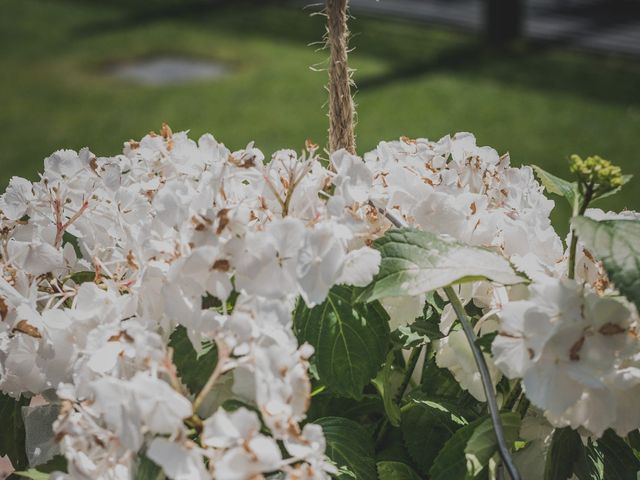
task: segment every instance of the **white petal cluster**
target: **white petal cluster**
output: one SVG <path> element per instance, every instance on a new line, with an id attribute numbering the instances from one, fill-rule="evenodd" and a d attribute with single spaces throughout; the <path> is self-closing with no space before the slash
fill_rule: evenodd
<path id="1" fill-rule="evenodd" d="M 509 257 L 532 252 L 544 262 L 555 262 L 562 254 L 560 241 L 551 228 L 548 217 L 553 204 L 544 198 L 530 168 L 511 168 L 508 156 L 499 156 L 492 148 L 476 146 L 471 134 L 459 134 L 433 142 L 423 139 L 382 143 L 362 160 L 341 150 L 332 156 L 329 168 L 322 167 L 311 144 L 302 158 L 288 149 L 276 153 L 269 162 L 252 144 L 233 154 L 207 134 L 194 143 L 184 133 L 174 134 L 166 127 L 161 134 L 126 143 L 123 156 L 96 159 L 88 150 L 58 152 L 45 161 L 45 173 L 38 184 L 15 178 L 0 201 L 9 227 L 5 260 L 13 286 L 20 274 L 34 291 L 59 287 L 64 293 L 31 302 L 33 311 L 74 310 L 78 290 L 89 288 L 63 280 L 80 271 L 95 272 L 95 289 L 126 301 L 129 311 L 95 315 L 93 328 L 138 321 L 165 336 L 178 324 L 185 326 L 196 348 L 204 338 L 225 345 L 229 352 L 226 369 L 234 371 L 233 393 L 258 406 L 262 419 L 275 436 L 295 445 L 299 422 L 303 420 L 310 392 L 305 363 L 311 351 L 298 348 L 290 329 L 293 301 L 299 294 L 309 306 L 322 302 L 332 284 L 343 283 L 364 286 L 374 277 L 380 260 L 379 253 L 365 246 L 390 226 L 368 202 L 393 210 L 411 224 L 473 244 L 495 248 Z M 69 372 L 54 379 L 36 368 L 32 374 L 44 383 L 2 387 L 13 394 L 56 388 L 60 382 L 71 382 L 80 399 L 97 396 L 90 383 L 105 375 L 131 380 L 135 367 L 125 376 L 119 347 L 112 345 L 115 332 L 88 333 L 81 339 L 73 338 L 71 351 L 90 340 L 91 358 L 84 354 L 69 360 Z M 443 340 L 438 357 L 454 371 L 464 387 L 483 397 L 473 365 L 465 365 L 449 347 L 459 342 Z M 405 323 L 420 315 L 424 298 L 385 300 L 394 323 Z M 230 316 L 202 308 L 202 296 L 211 295 L 225 302 L 235 287 L 241 294 Z M 488 285 L 470 292 L 468 298 L 491 312 L 501 294 Z M 28 355 L 32 362 L 41 339 L 20 335 L 7 342 L 8 347 L 23 340 L 34 344 Z M 166 353 L 157 341 L 154 364 L 161 366 Z M 67 233 L 78 239 L 79 255 L 63 237 Z M 453 312 L 447 312 L 442 330 L 448 332 Z M 11 362 L 6 362 L 6 379 L 12 377 Z M 137 365 L 143 371 L 163 368 Z M 53 279 L 37 277 L 53 273 Z"/>
<path id="2" fill-rule="evenodd" d="M 125 143 L 122 155 L 96 158 L 88 149 L 58 151 L 45 160 L 44 171 L 37 183 L 14 177 L 0 200 L 0 391 L 15 397 L 55 392 L 62 408 L 54 427 L 55 438 L 69 463 L 68 479 L 131 479 L 143 453 L 172 479 L 248 480 L 279 471 L 284 479 L 327 480 L 337 470 L 326 458 L 322 428 L 305 421 L 312 393 L 308 370 L 312 347 L 298 344 L 292 329 L 292 314 L 298 297 L 310 307 L 322 303 L 333 285 L 367 286 L 378 271 L 381 258 L 369 245 L 391 226 L 375 207 L 384 207 L 415 227 L 499 251 L 536 281 L 526 293 L 482 282 L 459 290 L 464 302 L 478 306 L 485 314 L 478 328 L 483 332 L 500 331 L 494 346 L 495 367 L 487 356 L 493 376 L 523 377 L 527 395 L 555 425 L 585 426 L 597 435 L 610 426 L 624 434 L 640 423 L 630 403 L 640 388 L 640 354 L 637 350 L 638 315 L 631 304 L 601 295 L 593 279 L 598 266 L 581 247 L 579 260 L 587 285 L 560 279 L 556 273 L 563 264 L 562 243 L 548 220 L 553 203 L 545 198 L 529 167 L 511 168 L 508 156 L 475 144 L 473 135 L 462 133 L 433 142 L 425 139 L 384 142 L 363 158 L 339 150 L 324 164 L 317 154 L 317 146 L 308 142 L 303 154 L 281 149 L 268 159 L 252 144 L 234 153 L 207 134 L 194 141 L 164 125 L 160 133 Z M 168 339 L 178 326 L 184 327 L 196 351 L 215 343 L 218 359 L 210 379 L 213 389 L 201 396 L 183 386 L 173 361 Z M 446 307 L 440 328 L 446 336 L 437 347 L 437 364 L 450 369 L 463 388 L 484 400 L 479 377 L 462 333 L 454 327 L 453 311 Z M 421 315 L 425 297 L 384 299 L 395 327 Z M 221 406 L 229 397 L 241 405 L 232 410 Z M 500 310 L 500 325 L 491 317 Z"/>
<path id="3" fill-rule="evenodd" d="M 532 404 L 544 411 L 546 417 L 555 426 L 584 427 L 599 437 L 607 428 L 613 428 L 621 437 L 640 426 L 640 413 L 630 404 L 640 392 L 640 343 L 638 339 L 638 313 L 633 305 L 618 297 L 602 296 L 594 292 L 588 285 L 564 278 L 547 277 L 537 279 L 529 288 L 528 298 L 508 303 L 500 313 L 501 323 L 500 332 L 493 343 L 493 352 L 496 365 L 510 378 L 522 378 L 523 388 Z"/>
<path id="4" fill-rule="evenodd" d="M 89 150 L 57 152 L 45 160 L 44 172 L 37 183 L 14 177 L 0 201 L 0 390 L 16 397 L 56 390 L 63 409 L 53 428 L 62 451 L 69 461 L 69 477 L 93 479 L 131 478 L 140 450 L 162 467 L 169 478 L 249 479 L 267 472 L 281 471 L 292 478 L 326 478 L 335 468 L 325 460 L 323 431 L 312 424 L 302 426 L 310 400 L 308 361 L 314 350 L 307 345 L 299 346 L 291 328 L 293 307 L 299 295 L 310 307 L 323 301 L 333 284 L 367 285 L 377 272 L 381 255 L 367 246 L 371 230 L 367 220 L 355 217 L 351 207 L 331 211 L 327 202 L 336 172 L 322 165 L 310 143 L 302 157 L 290 150 L 278 151 L 268 162 L 253 144 L 233 153 L 208 134 L 195 141 L 164 126 L 161 133 L 126 142 L 122 156 L 97 158 Z M 184 327 L 197 351 L 204 342 L 216 342 L 219 360 L 213 375 L 230 395 L 256 410 L 229 413 L 219 408 L 215 390 L 194 408 L 192 396 L 179 381 L 167 345 L 169 336 L 178 324 Z M 196 414 L 203 416 L 206 441 L 198 445 L 189 434 L 189 421 Z M 237 437 L 221 440 L 216 425 L 236 425 Z M 214 310 L 205 305 L 213 296 L 222 307 Z M 235 290 L 235 308 L 227 310 L 227 301 Z"/>
<path id="5" fill-rule="evenodd" d="M 436 357 L 437 365 L 442 368 L 448 368 L 462 388 L 481 401 L 486 401 L 486 396 L 484 392 L 480 374 L 478 370 L 470 347 L 463 330 L 455 330 L 438 342 Z M 483 354 L 490 370 L 490 374 L 494 387 L 500 379 L 501 375 L 500 371 L 496 368 L 488 354 Z"/>
<path id="6" fill-rule="evenodd" d="M 555 426 L 583 427 L 594 435 L 599 437 L 609 427 L 623 436 L 640 426 L 640 416 L 631 405 L 631 399 L 640 392 L 640 365 L 639 316 L 635 307 L 620 296 L 608 279 L 602 264 L 578 241 L 576 257 L 575 280 L 566 279 L 569 252 L 567 248 L 562 262 L 555 265 L 544 265 L 539 259 L 529 255 L 514 258 L 514 263 L 534 281 L 520 299 L 517 295 L 500 309 L 500 332 L 493 344 L 494 362 L 508 378 L 523 378 L 523 386 L 527 396 L 535 406 L 541 409 L 549 422 Z M 638 213 L 629 211 L 619 213 L 607 212 L 597 209 L 588 209 L 584 214 L 594 220 L 639 219 Z"/>
<path id="7" fill-rule="evenodd" d="M 525 256 L 534 257 L 535 263 L 554 268 L 563 258 L 562 242 L 552 227 L 549 218 L 554 203 L 546 198 L 530 167 L 512 168 L 508 154 L 500 156 L 493 148 L 477 146 L 474 136 L 468 133 L 459 133 L 436 141 L 403 138 L 398 141 L 380 143 L 375 150 L 365 155 L 364 165 L 348 157 L 333 157 L 337 168 L 336 193 L 348 202 L 366 202 L 370 198 L 377 206 L 385 208 L 409 224 L 430 232 L 447 235 L 467 244 L 486 247 L 498 251 L 511 260 Z M 438 347 L 439 364 L 450 369 L 463 388 L 469 390 L 478 400 L 484 400 L 478 372 L 462 339 L 460 332 L 455 333 L 441 341 Z M 463 288 L 460 294 L 465 303 L 472 302 L 490 316 L 509 300 L 507 290 L 484 282 Z M 423 298 L 404 297 L 382 301 L 396 326 L 409 323 L 422 314 Z M 447 335 L 456 318 L 451 306 L 446 305 L 440 329 Z M 361 218 L 375 215 L 370 206 L 365 203 L 360 214 Z M 385 228 L 385 222 L 380 218 L 372 227 Z M 488 356 L 489 367 L 499 376 Z"/>
<path id="8" fill-rule="evenodd" d="M 515 255 L 533 254 L 546 263 L 553 263 L 562 257 L 562 243 L 550 224 L 549 215 L 554 204 L 545 197 L 530 167 L 511 167 L 508 153 L 501 156 L 491 147 L 477 147 L 474 135 L 467 133 L 459 133 L 453 136 L 446 136 L 436 142 L 423 139 L 412 140 L 404 138 L 395 142 L 383 142 L 372 152 L 365 155 L 365 162 L 374 186 L 371 195 L 377 204 L 397 213 L 409 223 L 431 232 L 449 235 L 468 244 L 495 248 L 509 258 Z"/>

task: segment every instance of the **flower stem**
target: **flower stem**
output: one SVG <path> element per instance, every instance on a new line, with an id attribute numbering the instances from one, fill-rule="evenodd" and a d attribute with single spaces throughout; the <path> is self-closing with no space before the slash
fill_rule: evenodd
<path id="1" fill-rule="evenodd" d="M 570 248 L 568 271 L 568 279 L 575 279 L 575 260 L 577 245 L 577 241 L 578 239 L 576 234 L 573 230 L 572 232 Z"/>
<path id="2" fill-rule="evenodd" d="M 193 403 L 193 411 L 196 416 L 201 405 L 213 387 L 220 376 L 225 371 L 227 360 L 229 356 L 229 351 L 224 342 L 216 339 L 216 344 L 218 352 L 218 357 L 216 365 L 205 385 L 199 393 Z"/>
<path id="3" fill-rule="evenodd" d="M 422 351 L 422 346 L 414 348 L 411 352 L 407 362 L 403 380 L 400 386 L 396 395 L 396 402 L 400 403 L 409 384 L 414 371 Z"/>
<path id="4" fill-rule="evenodd" d="M 505 401 L 504 400 L 503 408 L 506 410 L 512 410 L 516 403 L 522 392 L 521 382 L 518 380 L 513 387 L 509 393 Z"/>
<path id="5" fill-rule="evenodd" d="M 586 188 L 585 194 L 581 204 L 574 202 L 573 214 L 572 218 L 583 215 L 592 199 L 594 191 L 594 187 L 593 184 L 588 184 Z M 571 235 L 571 240 L 569 252 L 568 279 L 575 279 L 575 260 L 577 247 L 578 237 L 575 231 L 572 228 Z"/>
<path id="6" fill-rule="evenodd" d="M 55 201 L 56 225 L 57 230 L 54 244 L 56 249 L 58 249 L 62 246 L 63 236 L 68 227 L 72 225 L 85 211 L 89 205 L 87 200 L 83 201 L 83 203 L 78 211 L 68 220 L 64 223 L 62 223 L 62 204 L 60 200 Z"/>
<path id="7" fill-rule="evenodd" d="M 530 405 L 530 401 L 528 400 L 524 394 L 520 396 L 520 400 L 517 407 L 516 406 L 516 411 L 519 413 L 521 418 L 524 418 Z"/>
<path id="8" fill-rule="evenodd" d="M 471 348 L 483 385 L 487 403 L 497 440 L 499 453 L 512 479 L 513 480 L 521 480 L 520 475 L 514 463 L 505 439 L 504 433 L 498 407 L 492 382 L 486 362 L 482 353 L 476 343 L 476 337 L 463 306 L 460 300 L 452 287 L 445 287 L 444 290 L 462 326 L 468 342 Z"/>
<path id="9" fill-rule="evenodd" d="M 394 399 L 399 405 L 411 380 L 412 375 L 420 356 L 422 350 L 422 346 L 413 349 L 406 364 L 406 368 L 403 380 Z M 376 445 L 378 445 L 384 438 L 388 430 L 389 424 L 389 420 L 385 416 L 376 434 Z M 400 407 L 402 413 L 404 407 Z"/>

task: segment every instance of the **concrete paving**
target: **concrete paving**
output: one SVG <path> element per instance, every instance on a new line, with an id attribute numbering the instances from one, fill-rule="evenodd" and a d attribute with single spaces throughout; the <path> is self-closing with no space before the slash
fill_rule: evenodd
<path id="1" fill-rule="evenodd" d="M 622 54 L 640 58 L 640 0 L 526 0 L 525 37 L 535 40 L 558 42 L 571 47 L 604 53 Z M 448 25 L 474 31 L 481 32 L 483 27 L 484 1 L 478 0 L 349 0 L 353 14 L 366 13 L 395 17 L 419 22 Z"/>

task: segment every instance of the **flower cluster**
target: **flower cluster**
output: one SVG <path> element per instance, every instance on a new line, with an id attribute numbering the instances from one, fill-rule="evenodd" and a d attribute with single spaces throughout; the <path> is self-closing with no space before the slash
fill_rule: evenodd
<path id="1" fill-rule="evenodd" d="M 501 156 L 491 147 L 477 147 L 474 136 L 468 133 L 460 133 L 453 136 L 445 136 L 437 142 L 421 139 L 414 140 L 406 138 L 393 142 L 383 142 L 373 151 L 365 155 L 364 162 L 368 174 L 359 183 L 371 182 L 370 198 L 377 204 L 403 218 L 406 223 L 434 233 L 450 236 L 467 244 L 486 247 L 498 251 L 511 260 L 526 256 L 532 256 L 545 265 L 553 266 L 563 258 L 562 242 L 551 226 L 549 216 L 554 204 L 545 197 L 530 167 L 512 168 L 508 154 Z M 463 289 L 461 293 L 466 302 L 474 301 L 478 306 L 491 310 L 500 307 L 505 296 L 503 289 L 480 283 Z M 422 303 L 405 299 L 405 309 L 395 308 L 407 314 L 400 321 L 404 324 L 422 313 Z M 449 306 L 442 315 L 442 331 L 447 334 L 455 317 Z"/>
<path id="2" fill-rule="evenodd" d="M 495 385 L 503 372 L 510 378 L 523 378 L 523 387 L 529 399 L 542 410 L 554 426 L 585 427 L 598 437 L 610 426 L 623 436 L 640 426 L 640 417 L 634 416 L 628 403 L 638 388 L 640 351 L 638 313 L 633 305 L 617 296 L 600 263 L 579 243 L 577 260 L 578 282 L 566 279 L 568 255 L 548 219 L 554 202 L 546 199 L 530 167 L 513 168 L 509 163 L 509 158 L 488 147 L 477 147 L 473 135 L 462 133 L 433 142 L 424 139 L 383 142 L 360 163 L 337 169 L 338 176 L 355 191 L 354 198 L 366 191 L 374 202 L 421 229 L 453 237 L 465 243 L 498 250 L 533 280 L 532 286 L 507 288 L 485 282 L 463 285 L 457 291 L 465 303 L 472 303 L 484 313 L 476 328 L 478 334 L 499 333 L 493 347 L 494 358 L 485 355 Z M 469 347 L 460 330 L 450 331 L 455 319 L 453 309 L 447 304 L 441 318 L 441 332 L 449 335 L 437 342 L 436 359 L 439 366 L 449 369 L 461 386 L 480 400 L 485 400 L 481 382 Z M 421 315 L 424 298 L 403 298 L 384 301 L 396 324 L 406 324 Z M 591 156 L 584 165 L 603 184 L 602 176 L 621 178 L 620 170 L 606 161 Z M 590 208 L 585 215 L 597 220 L 639 217 L 634 211 L 611 215 Z"/>
<path id="3" fill-rule="evenodd" d="M 630 403 L 640 388 L 639 320 L 635 306 L 620 297 L 593 255 L 578 241 L 575 280 L 566 278 L 568 255 L 548 218 L 553 207 L 529 167 L 512 167 L 509 158 L 488 147 L 477 147 L 474 136 L 463 132 L 434 142 L 424 139 L 383 142 L 362 158 L 339 150 L 323 161 L 310 141 L 301 155 L 292 150 L 279 150 L 268 161 L 253 144 L 233 153 L 208 134 L 196 142 L 164 125 L 161 131 L 125 143 L 122 155 L 96 158 L 89 150 L 56 152 L 46 160 L 39 182 L 14 177 L 0 201 L 0 391 L 15 397 L 55 393 L 61 411 L 53 427 L 55 439 L 68 462 L 68 479 L 130 479 L 142 460 L 159 465 L 170 479 L 247 480 L 274 473 L 296 480 L 327 479 L 338 470 L 325 456 L 326 442 L 321 426 L 306 421 L 311 398 L 310 363 L 314 347 L 298 343 L 293 330 L 293 313 L 298 300 L 310 307 L 322 304 L 334 285 L 368 286 L 378 272 L 382 254 L 370 245 L 392 226 L 381 212 L 387 211 L 414 227 L 499 253 L 530 278 L 531 284 L 508 287 L 483 280 L 455 287 L 466 306 L 480 312 L 475 325 L 477 333 L 494 335 L 493 356 L 485 354 L 493 380 L 521 378 L 526 395 L 554 426 L 584 427 L 597 436 L 610 426 L 623 435 L 640 425 L 640 416 Z M 479 373 L 451 305 L 445 306 L 440 319 L 441 340 L 436 340 L 435 361 L 481 402 L 486 400 Z M 217 359 L 200 388 L 192 391 L 179 368 L 169 341 L 177 331 L 184 332 L 198 355 L 215 349 Z M 394 327 L 409 324 L 424 313 L 425 295 L 381 299 Z M 607 218 L 603 212 L 587 210 L 589 217 Z M 609 177 L 620 174 L 601 162 Z"/>
<path id="4" fill-rule="evenodd" d="M 547 264 L 552 264 L 562 258 L 562 243 L 550 224 L 549 216 L 554 204 L 545 197 L 530 167 L 511 167 L 508 153 L 501 156 L 491 147 L 478 147 L 472 134 L 462 133 L 433 142 L 423 139 L 412 140 L 405 138 L 395 142 L 383 142 L 372 152 L 365 155 L 365 163 L 373 181 L 372 198 L 392 212 L 396 212 L 408 223 L 427 231 L 451 236 L 467 244 L 488 247 L 498 250 L 508 258 L 518 255 L 533 254 Z"/>
<path id="5" fill-rule="evenodd" d="M 298 344 L 291 330 L 291 311 L 299 294 L 309 306 L 322 302 L 333 283 L 368 284 L 378 269 L 379 253 L 366 246 L 368 228 L 347 209 L 332 214 L 325 199 L 334 173 L 320 164 L 312 144 L 301 158 L 291 150 L 278 151 L 268 163 L 254 145 L 233 153 L 208 134 L 195 141 L 164 126 L 162 132 L 126 143 L 122 156 L 98 159 L 88 151 L 60 151 L 45 160 L 45 171 L 37 184 L 15 177 L 0 200 L 2 257 L 0 264 L 0 390 L 13 396 L 37 394 L 54 388 L 63 406 L 54 428 L 73 478 L 129 478 L 138 451 L 145 446 L 148 457 L 162 465 L 170 478 L 251 478 L 263 472 L 282 471 L 295 478 L 325 478 L 333 467 L 325 461 L 323 432 L 313 425 L 301 427 L 311 396 L 306 364 L 314 349 Z M 180 384 L 166 340 L 178 324 L 185 328 L 197 352 L 206 342 L 215 343 L 219 359 L 211 381 L 227 378 L 233 397 L 256 409 L 259 415 L 243 408 L 230 415 L 209 394 L 197 399 Z M 195 444 L 188 425 L 203 429 L 202 442 Z M 207 297 L 222 305 L 217 309 L 206 306 Z M 239 294 L 230 305 L 232 292 Z"/>
<path id="6" fill-rule="evenodd" d="M 500 312 L 501 330 L 493 344 L 494 359 L 499 368 L 510 378 L 522 378 L 525 391 L 532 404 L 539 408 L 554 426 L 584 427 L 598 437 L 608 428 L 612 428 L 623 437 L 640 426 L 640 416 L 630 403 L 635 394 L 640 393 L 640 342 L 638 336 L 640 321 L 636 307 L 618 294 L 606 275 L 602 264 L 578 241 L 576 261 L 576 280 L 566 278 L 566 257 L 559 269 L 545 269 L 540 265 L 522 263 L 532 282 L 524 296 L 505 305 Z M 617 214 L 596 209 L 587 209 L 584 215 L 595 220 L 640 219 L 640 214 L 628 211 Z"/>
<path id="7" fill-rule="evenodd" d="M 338 166 L 338 182 L 349 185 L 355 201 L 367 198 L 403 219 L 406 223 L 427 231 L 452 237 L 464 243 L 496 250 L 513 261 L 526 257 L 553 269 L 563 258 L 562 242 L 552 227 L 549 216 L 554 204 L 545 197 L 530 167 L 513 168 L 508 155 L 500 155 L 491 147 L 478 147 L 473 134 L 459 133 L 433 142 L 426 139 L 402 139 L 392 142 L 381 142 L 375 150 L 366 154 L 362 162 Z M 437 358 L 439 366 L 449 368 L 463 388 L 470 391 L 477 399 L 485 400 L 478 372 L 462 332 L 457 331 L 438 343 Z M 463 285 L 458 291 L 465 304 L 471 302 L 484 310 L 487 318 L 500 309 L 509 298 L 506 288 L 485 282 Z M 392 315 L 392 321 L 395 326 L 409 323 L 422 314 L 425 297 L 388 299 L 383 302 Z M 441 320 L 441 331 L 447 335 L 456 318 L 451 305 L 446 305 Z M 491 358 L 487 355 L 494 382 L 500 380 L 500 372 L 493 367 Z M 482 332 L 490 333 L 486 323 Z"/>
<path id="8" fill-rule="evenodd" d="M 623 436 L 640 425 L 640 416 L 630 403 L 640 391 L 640 343 L 637 338 L 638 317 L 634 307 L 617 298 L 602 297 L 575 281 L 550 277 L 544 280 L 540 279 L 530 286 L 528 299 L 510 302 L 501 312 L 502 323 L 500 333 L 492 345 L 497 365 L 510 377 L 523 378 L 523 387 L 532 404 L 544 411 L 547 418 L 556 426 L 584 427 L 599 437 L 608 428 L 614 428 L 619 435 Z"/>

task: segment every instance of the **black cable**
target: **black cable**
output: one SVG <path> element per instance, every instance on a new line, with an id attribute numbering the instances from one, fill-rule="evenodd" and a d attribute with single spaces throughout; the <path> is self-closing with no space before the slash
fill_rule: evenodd
<path id="1" fill-rule="evenodd" d="M 519 472 L 513 461 L 511 454 L 507 445 L 491 378 L 484 356 L 476 343 L 477 339 L 469 321 L 465 310 L 457 295 L 452 287 L 444 287 L 444 291 L 449 299 L 460 322 L 475 359 L 481 378 L 493 427 L 495 432 L 498 445 L 498 450 L 504 464 L 510 475 L 512 480 L 522 480 Z M 395 227 L 400 228 L 406 227 L 403 221 L 399 219 L 385 209 L 381 208 L 375 206 L 371 200 L 369 204 L 375 208 L 389 220 Z"/>

